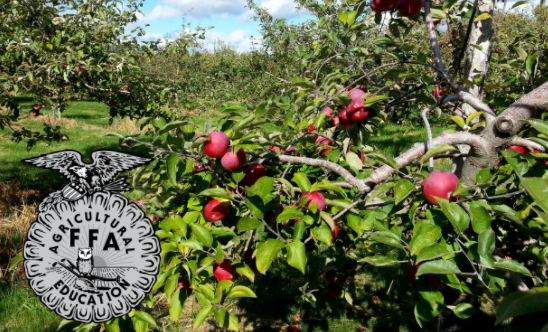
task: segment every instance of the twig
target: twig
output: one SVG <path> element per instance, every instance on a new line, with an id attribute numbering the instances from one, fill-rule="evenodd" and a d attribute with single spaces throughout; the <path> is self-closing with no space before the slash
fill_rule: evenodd
<path id="1" fill-rule="evenodd" d="M 443 66 L 441 51 L 437 39 L 436 30 L 435 30 L 431 14 L 430 4 L 430 0 L 422 0 L 423 7 L 425 12 L 424 16 L 425 18 L 426 26 L 430 41 L 431 46 L 434 56 L 434 62 L 436 67 L 440 73 L 445 73 L 444 64 Z M 439 75 L 444 77 L 447 75 Z"/>
<path id="2" fill-rule="evenodd" d="M 523 194 L 526 192 L 523 188 L 522 190 L 517 191 L 499 195 L 487 196 L 484 197 L 480 196 L 476 196 L 466 197 L 458 200 L 456 203 L 460 203 L 473 200 L 495 200 L 499 199 L 508 198 L 518 195 Z"/>
<path id="3" fill-rule="evenodd" d="M 426 146 L 426 152 L 432 148 L 433 140 L 432 134 L 431 127 L 429 122 L 427 113 L 428 113 L 437 108 L 438 104 L 436 103 L 425 109 L 421 112 L 421 116 L 423 120 L 427 134 L 428 140 Z M 431 173 L 434 169 L 434 160 L 431 156 L 429 159 L 429 170 Z"/>
<path id="4" fill-rule="evenodd" d="M 356 206 L 363 202 L 363 200 L 361 199 L 355 201 L 350 204 L 336 215 L 333 218 L 334 221 L 339 219 L 343 216 L 349 211 Z"/>
<path id="5" fill-rule="evenodd" d="M 545 152 L 545 148 L 541 145 L 528 139 L 519 137 L 513 137 L 508 144 L 509 145 L 517 145 L 525 147 L 531 151 L 537 150 L 543 152 Z"/>

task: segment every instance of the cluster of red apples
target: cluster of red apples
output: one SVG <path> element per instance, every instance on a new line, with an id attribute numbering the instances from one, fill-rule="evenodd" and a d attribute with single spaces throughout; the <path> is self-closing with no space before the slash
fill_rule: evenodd
<path id="1" fill-rule="evenodd" d="M 379 13 L 390 11 L 396 8 L 401 16 L 411 18 L 417 16 L 420 12 L 422 5 L 421 0 L 371 0 L 370 5 L 371 8 L 374 12 Z"/>
<path id="2" fill-rule="evenodd" d="M 338 127 L 346 130 L 351 129 L 357 125 L 355 124 L 365 121 L 369 115 L 370 109 L 366 107 L 363 98 L 362 98 L 365 93 L 362 89 L 353 89 L 348 92 L 348 95 L 351 100 L 350 104 L 339 113 L 338 116 L 334 116 L 334 111 L 329 107 L 323 109 L 321 113 L 325 114 L 327 119 L 331 119 L 331 123 L 333 127 Z"/>

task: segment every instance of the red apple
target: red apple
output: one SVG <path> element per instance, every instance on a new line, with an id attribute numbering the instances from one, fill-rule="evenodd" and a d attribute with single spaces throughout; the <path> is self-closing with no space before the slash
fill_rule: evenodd
<path id="1" fill-rule="evenodd" d="M 271 145 L 270 147 L 269 145 L 269 150 L 274 152 L 277 153 L 281 154 L 283 152 L 282 148 L 281 148 L 277 146 Z"/>
<path id="2" fill-rule="evenodd" d="M 335 223 L 334 227 L 331 232 L 332 238 L 333 239 L 337 238 L 339 231 L 339 227 L 337 223 Z"/>
<path id="3" fill-rule="evenodd" d="M 331 121 L 332 127 L 338 127 L 340 125 L 340 121 L 339 117 L 335 117 L 331 119 Z"/>
<path id="4" fill-rule="evenodd" d="M 445 199 L 449 199 L 452 193 L 456 190 L 457 186 L 459 180 L 457 176 L 450 172 L 446 171 L 435 171 L 430 173 L 429 178 L 423 180 L 421 185 L 423 194 L 426 200 L 432 204 L 439 205 L 436 199 L 436 197 Z"/>
<path id="5" fill-rule="evenodd" d="M 494 53 L 499 53 L 500 51 L 500 49 L 499 48 L 495 48 L 494 51 Z"/>
<path id="6" fill-rule="evenodd" d="M 205 166 L 199 162 L 195 162 L 193 165 L 193 169 L 197 172 L 201 172 L 205 170 L 206 170 Z"/>
<path id="7" fill-rule="evenodd" d="M 215 200 L 211 200 L 205 205 L 204 210 L 204 214 L 206 219 L 212 222 L 218 221 L 223 219 L 224 218 L 225 218 L 229 211 L 229 205 L 225 204 L 222 203 L 217 200 L 213 199 Z"/>
<path id="8" fill-rule="evenodd" d="M 329 270 L 324 274 L 324 278 L 328 283 L 329 284 L 337 283 L 337 271 L 335 270 Z"/>
<path id="9" fill-rule="evenodd" d="M 354 99 L 349 105 L 347 108 L 347 113 L 353 113 L 359 110 L 363 110 L 364 106 L 364 100 L 360 99 Z"/>
<path id="10" fill-rule="evenodd" d="M 442 95 L 443 91 L 443 90 L 440 85 L 437 85 L 435 89 L 433 89 L 432 94 L 435 98 L 439 98 Z"/>
<path id="11" fill-rule="evenodd" d="M 223 168 L 229 171 L 233 171 L 244 165 L 246 161 L 246 155 L 244 149 L 240 148 L 235 155 L 232 150 L 225 153 L 223 157 L 221 159 L 221 164 Z"/>
<path id="12" fill-rule="evenodd" d="M 342 129 L 346 129 L 347 130 L 353 128 L 356 124 L 349 116 L 346 109 L 344 109 L 339 115 L 339 125 Z"/>
<path id="13" fill-rule="evenodd" d="M 436 26 L 442 21 L 438 19 L 434 19 L 433 22 L 434 26 Z"/>
<path id="14" fill-rule="evenodd" d="M 370 5 L 373 11 L 380 13 L 381 12 L 391 10 L 393 9 L 397 1 L 398 0 L 371 0 Z"/>
<path id="15" fill-rule="evenodd" d="M 340 297 L 342 292 L 341 291 L 340 287 L 338 284 L 332 283 L 334 284 L 328 284 L 327 289 L 328 295 L 334 298 L 338 298 Z"/>
<path id="16" fill-rule="evenodd" d="M 248 167 L 246 171 L 245 181 L 248 186 L 251 186 L 257 182 L 261 177 L 266 176 L 267 173 L 266 169 L 263 165 L 259 164 L 253 164 Z"/>
<path id="17" fill-rule="evenodd" d="M 409 285 L 414 288 L 416 284 L 416 274 L 419 267 L 419 265 L 410 265 L 407 270 L 406 275 L 406 280 Z"/>
<path id="18" fill-rule="evenodd" d="M 523 147 L 521 146 L 517 146 L 513 145 L 515 146 L 510 146 L 506 149 L 509 150 L 513 150 L 519 152 L 521 154 L 525 153 L 526 151 L 527 150 Z"/>
<path id="19" fill-rule="evenodd" d="M 302 316 L 300 314 L 296 314 L 293 316 L 293 320 L 298 323 L 302 321 Z"/>
<path id="20" fill-rule="evenodd" d="M 325 209 L 326 205 L 324 196 L 321 193 L 317 192 L 306 192 L 301 195 L 300 200 L 301 201 L 302 201 L 308 198 L 308 199 L 305 204 L 305 207 L 309 208 L 311 204 L 317 204 L 317 209 L 318 211 L 322 211 Z"/>
<path id="21" fill-rule="evenodd" d="M 187 295 L 190 295 L 192 292 L 191 283 L 185 278 L 180 276 L 178 286 L 177 288 L 178 290 L 185 289 L 187 293 Z"/>
<path id="22" fill-rule="evenodd" d="M 377 306 L 381 304 L 382 302 L 380 298 L 381 297 L 374 295 L 376 296 L 372 296 L 372 304 Z"/>
<path id="23" fill-rule="evenodd" d="M 326 114 L 326 118 L 330 118 L 332 117 L 334 112 L 333 111 L 330 107 L 328 107 L 324 108 L 321 112 L 321 114 Z"/>
<path id="24" fill-rule="evenodd" d="M 204 153 L 212 158 L 220 158 L 224 156 L 229 145 L 229 140 L 227 136 L 224 132 L 213 132 L 209 134 L 209 141 L 204 146 Z"/>
<path id="25" fill-rule="evenodd" d="M 369 108 L 362 108 L 351 114 L 351 119 L 356 122 L 361 122 L 368 118 L 369 112 Z"/>
<path id="26" fill-rule="evenodd" d="M 312 143 L 316 140 L 318 136 L 315 134 L 310 134 L 312 135 L 307 135 L 306 138 L 308 141 Z M 303 131 L 311 133 L 315 131 L 315 127 L 312 123 L 311 126 L 310 124 L 307 131 L 306 127 Z"/>
<path id="27" fill-rule="evenodd" d="M 230 262 L 231 261 L 225 260 L 220 264 L 216 263 L 214 265 L 214 275 L 219 282 L 225 280 L 232 280 L 233 278 L 233 269 L 230 264 Z"/>
<path id="28" fill-rule="evenodd" d="M 422 5 L 421 0 L 400 0 L 400 1 L 398 5 L 398 10 L 401 16 L 411 18 L 417 16 L 420 12 Z"/>
<path id="29" fill-rule="evenodd" d="M 286 329 L 287 332 L 301 332 L 302 330 L 301 326 L 299 325 L 289 325 Z"/>
<path id="30" fill-rule="evenodd" d="M 349 98 L 353 100 L 357 99 L 361 99 L 361 97 L 366 93 L 360 89 L 352 89 L 348 94 Z"/>
<path id="31" fill-rule="evenodd" d="M 363 91 L 364 91 L 364 93 L 368 91 L 367 86 L 366 84 L 362 84 L 359 89 Z"/>

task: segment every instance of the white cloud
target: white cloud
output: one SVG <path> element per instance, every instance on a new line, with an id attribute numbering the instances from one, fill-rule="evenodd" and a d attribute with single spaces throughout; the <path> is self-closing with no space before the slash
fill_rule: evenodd
<path id="1" fill-rule="evenodd" d="M 260 5 L 260 7 L 267 9 L 270 14 L 276 18 L 290 18 L 303 15 L 303 14 L 307 14 L 307 11 L 299 11 L 296 4 L 294 0 L 264 0 Z"/>

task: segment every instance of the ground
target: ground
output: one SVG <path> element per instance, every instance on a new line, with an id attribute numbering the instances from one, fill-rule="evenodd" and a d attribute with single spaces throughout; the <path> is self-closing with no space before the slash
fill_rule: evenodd
<path id="1" fill-rule="evenodd" d="M 118 144 L 119 138 L 107 135 L 110 131 L 125 134 L 139 134 L 139 128 L 130 119 L 109 119 L 107 106 L 93 101 L 75 101 L 70 103 L 61 120 L 52 120 L 44 110 L 44 115 L 34 120 L 27 112 L 20 123 L 31 129 L 39 129 L 45 122 L 61 125 L 68 139 L 50 145 L 40 144 L 29 151 L 24 144 L 10 141 L 8 131 L 0 132 L 0 187 L 0 331 L 56 331 L 61 319 L 45 307 L 20 278 L 17 274 L 7 277 L 5 269 L 9 259 L 21 249 L 23 235 L 35 217 L 35 202 L 52 190 L 57 190 L 67 182 L 58 173 L 26 165 L 21 160 L 56 151 L 68 149 L 77 150 L 87 157 L 93 151 L 99 149 L 123 150 Z M 305 305 L 298 301 L 300 292 L 298 288 L 304 283 L 300 274 L 283 263 L 273 265 L 267 276 L 259 278 L 255 288 L 259 299 L 244 299 L 235 310 L 240 319 L 242 328 L 247 331 L 279 331 L 292 322 L 293 314 L 303 315 L 303 331 L 354 331 L 362 325 L 372 330 L 388 331 L 402 331 L 419 330 L 414 322 L 412 294 L 407 288 L 398 290 L 391 287 L 392 277 L 403 278 L 402 272 L 397 269 L 368 269 L 355 284 L 363 288 L 363 297 L 350 306 L 344 299 L 331 299 L 322 291 L 326 284 L 321 274 L 311 284 L 311 288 L 316 288 L 317 306 Z M 423 128 L 409 128 L 402 130 L 402 126 L 388 124 L 381 128 L 378 136 L 370 137 L 370 144 L 389 156 L 396 156 L 416 142 L 422 142 L 427 138 Z M 159 321 L 167 331 L 186 331 L 191 329 L 191 320 L 198 310 L 198 305 L 188 300 L 184 316 L 178 324 L 169 324 L 166 318 Z M 29 110 L 34 102 L 29 98 L 19 98 L 23 110 Z M 310 258 L 310 266 L 323 264 L 321 254 Z M 197 131 L 203 128 L 203 117 L 196 115 Z M 206 324 L 201 330 L 212 331 L 214 326 Z M 434 128 L 434 135 L 439 134 L 443 129 L 438 126 Z M 71 327 L 67 326 L 61 330 L 71 331 Z M 131 151 L 139 155 L 145 151 Z M 282 284 L 284 291 L 279 291 Z"/>

